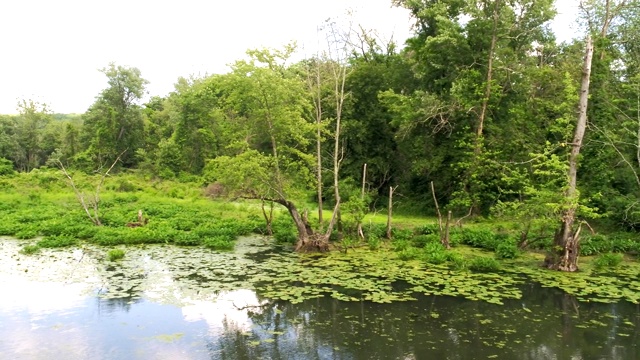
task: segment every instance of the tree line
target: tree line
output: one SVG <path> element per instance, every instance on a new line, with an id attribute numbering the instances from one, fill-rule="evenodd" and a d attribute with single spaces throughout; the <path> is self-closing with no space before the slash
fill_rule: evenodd
<path id="1" fill-rule="evenodd" d="M 635 230 L 640 224 L 640 7 L 637 0 L 581 0 L 579 20 L 583 30 L 576 39 L 559 45 L 547 24 L 556 16 L 552 0 L 393 0 L 394 5 L 410 9 L 415 29 L 403 48 L 381 40 L 372 32 L 326 22 L 318 35 L 327 41 L 325 50 L 300 61 L 291 61 L 296 48 L 290 45 L 277 50 L 249 50 L 247 59 L 234 62 L 230 72 L 197 78 L 179 78 L 172 93 L 142 102 L 146 82 L 138 69 L 111 64 L 102 70 L 109 83 L 86 112 L 78 117 L 54 115 L 46 105 L 24 99 L 18 106 L 19 116 L 0 116 L 0 157 L 10 160 L 17 170 L 26 172 L 44 165 L 53 157 L 68 168 L 89 172 L 110 164 L 120 155 L 120 168 L 137 168 L 161 178 L 201 177 L 205 183 L 219 183 L 228 195 L 279 203 L 287 208 L 298 227 L 301 245 L 322 247 L 345 211 L 355 215 L 383 206 L 394 188 L 406 210 L 434 214 L 434 199 L 457 216 L 494 216 L 517 220 L 523 247 L 537 234 L 568 234 L 556 244 L 561 248 L 577 237 L 583 220 L 596 219 L 599 223 Z M 316 201 L 320 208 L 331 206 L 334 216 L 311 225 L 294 200 Z M 584 106 L 585 132 L 576 143 L 581 97 L 590 102 Z M 584 89 L 586 48 L 594 47 L 587 78 L 591 85 Z M 549 260 L 556 268 L 565 250 Z M 572 170 L 577 185 L 572 187 Z"/>

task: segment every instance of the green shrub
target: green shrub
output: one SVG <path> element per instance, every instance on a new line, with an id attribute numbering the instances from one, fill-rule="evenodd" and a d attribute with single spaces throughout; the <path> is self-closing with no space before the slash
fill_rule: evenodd
<path id="1" fill-rule="evenodd" d="M 37 246 L 44 248 L 53 248 L 73 246 L 77 244 L 77 240 L 73 237 L 62 235 L 54 236 L 48 236 L 41 240 L 37 242 Z"/>
<path id="2" fill-rule="evenodd" d="M 447 251 L 446 253 L 445 251 L 446 260 L 451 263 L 451 264 L 454 269 L 461 270 L 467 269 L 469 265 L 467 260 L 460 254 L 449 251 Z"/>
<path id="3" fill-rule="evenodd" d="M 119 192 L 133 192 L 139 190 L 140 190 L 137 186 L 132 183 L 132 182 L 125 179 L 120 179 L 117 184 L 115 190 Z"/>
<path id="4" fill-rule="evenodd" d="M 111 246 L 125 244 L 125 239 L 124 232 L 129 228 L 114 228 L 100 227 L 93 236 L 91 240 L 95 243 L 99 245 L 106 246 Z"/>
<path id="5" fill-rule="evenodd" d="M 378 250 L 380 247 L 382 242 L 380 238 L 374 235 L 370 235 L 366 240 L 368 248 L 371 250 Z"/>
<path id="6" fill-rule="evenodd" d="M 491 257 L 476 257 L 471 260 L 469 265 L 469 269 L 473 271 L 480 272 L 495 272 L 500 270 L 500 263 L 495 259 Z"/>
<path id="7" fill-rule="evenodd" d="M 92 225 L 79 225 L 74 227 L 73 226 L 73 231 L 70 231 L 70 234 L 74 234 L 75 231 L 75 236 L 79 239 L 84 239 L 88 240 L 93 238 L 99 229 L 96 226 Z"/>
<path id="8" fill-rule="evenodd" d="M 521 254 L 517 246 L 514 242 L 502 242 L 497 246 L 495 250 L 495 254 L 498 259 L 514 259 L 516 258 Z"/>
<path id="9" fill-rule="evenodd" d="M 405 261 L 411 260 L 419 258 L 421 254 L 420 250 L 412 247 L 408 247 L 398 252 L 398 258 Z"/>
<path id="10" fill-rule="evenodd" d="M 0 158 L 0 176 L 7 176 L 15 174 L 13 163 L 13 162 L 5 158 Z"/>
<path id="11" fill-rule="evenodd" d="M 439 264 L 443 263 L 447 261 L 446 256 L 446 250 L 441 244 L 437 242 L 433 242 L 426 245 L 423 250 L 426 262 L 434 264 Z"/>
<path id="12" fill-rule="evenodd" d="M 186 232 L 182 231 L 177 233 L 173 241 L 175 245 L 184 246 L 196 246 L 201 244 L 201 239 L 197 234 L 190 232 Z"/>
<path id="13" fill-rule="evenodd" d="M 142 226 L 144 227 L 130 228 L 125 228 L 122 234 L 124 238 L 125 243 L 130 244 L 147 244 L 168 243 L 173 240 L 170 232 L 166 232 L 157 230 L 150 227 Z"/>
<path id="14" fill-rule="evenodd" d="M 430 234 L 426 235 L 418 235 L 414 236 L 412 240 L 412 244 L 413 246 L 423 248 L 429 244 L 434 243 L 440 243 L 440 238 L 438 234 Z"/>
<path id="15" fill-rule="evenodd" d="M 603 253 L 597 257 L 594 261 L 594 265 L 596 269 L 614 268 L 618 266 L 623 260 L 623 255 L 614 253 Z"/>
<path id="16" fill-rule="evenodd" d="M 32 239 L 38 236 L 39 235 L 39 231 L 31 227 L 26 228 L 19 230 L 21 231 L 16 232 L 15 237 L 19 239 Z"/>
<path id="17" fill-rule="evenodd" d="M 31 255 L 38 252 L 40 249 L 40 247 L 36 245 L 25 245 L 20 251 L 20 253 L 27 255 Z"/>
<path id="18" fill-rule="evenodd" d="M 446 262 L 447 260 L 447 255 L 445 251 L 441 251 L 443 252 L 437 252 L 428 254 L 425 259 L 427 263 L 434 264 L 441 264 Z"/>
<path id="19" fill-rule="evenodd" d="M 36 192 L 30 192 L 27 196 L 30 202 L 35 204 L 39 204 L 41 201 L 41 193 L 36 190 Z"/>
<path id="20" fill-rule="evenodd" d="M 0 190 L 4 192 L 8 192 L 16 189 L 16 186 L 12 183 L 6 180 L 2 179 L 0 179 Z"/>
<path id="21" fill-rule="evenodd" d="M 380 239 L 384 239 L 386 236 L 386 225 L 382 224 L 371 224 L 367 225 L 363 224 L 363 230 L 365 237 L 365 238 L 371 236 L 375 236 Z"/>
<path id="22" fill-rule="evenodd" d="M 395 240 L 410 240 L 412 239 L 414 235 L 413 230 L 409 229 L 392 228 L 392 239 Z M 386 231 L 385 229 L 385 233 L 386 235 Z"/>
<path id="23" fill-rule="evenodd" d="M 600 234 L 594 235 L 586 235 L 583 239 L 580 244 L 580 256 L 590 256 L 613 251 L 612 243 L 607 236 Z"/>
<path id="24" fill-rule="evenodd" d="M 609 235 L 609 237 L 611 244 L 612 252 L 627 253 L 632 252 L 636 249 L 638 242 L 636 239 L 632 238 L 632 234 L 626 233 L 617 233 Z"/>
<path id="25" fill-rule="evenodd" d="M 203 239 L 203 245 L 208 248 L 216 250 L 233 250 L 234 246 L 233 239 L 227 236 L 223 235 L 217 235 L 219 236 L 208 237 Z"/>
<path id="26" fill-rule="evenodd" d="M 125 255 L 125 251 L 121 249 L 112 249 L 107 252 L 107 260 L 110 261 L 114 261 L 122 259 Z"/>
<path id="27" fill-rule="evenodd" d="M 430 235 L 434 234 L 439 236 L 440 232 L 440 230 L 438 224 L 427 224 L 420 227 L 416 228 L 416 233 L 420 235 Z"/>
<path id="28" fill-rule="evenodd" d="M 394 239 L 393 241 L 392 239 L 391 245 L 394 251 L 399 252 L 403 251 L 411 247 L 410 244 L 410 242 L 406 240 L 398 240 Z"/>
<path id="29" fill-rule="evenodd" d="M 297 242 L 298 235 L 297 234 L 297 230 L 291 219 L 284 217 L 278 217 L 272 222 L 272 226 L 273 236 L 277 243 L 286 243 L 293 244 Z"/>
<path id="30" fill-rule="evenodd" d="M 495 250 L 499 242 L 494 233 L 486 229 L 482 229 L 464 228 L 461 232 L 461 240 L 463 244 L 469 245 L 473 247 L 481 248 L 489 250 Z"/>
<path id="31" fill-rule="evenodd" d="M 133 194 L 118 194 L 111 199 L 113 203 L 118 204 L 124 205 L 127 204 L 132 204 L 138 202 L 139 198 L 137 195 Z"/>
<path id="32" fill-rule="evenodd" d="M 20 224 L 16 221 L 14 217 L 8 216 L 4 216 L 0 222 L 0 235 L 13 235 L 17 233 L 20 229 L 21 228 Z"/>

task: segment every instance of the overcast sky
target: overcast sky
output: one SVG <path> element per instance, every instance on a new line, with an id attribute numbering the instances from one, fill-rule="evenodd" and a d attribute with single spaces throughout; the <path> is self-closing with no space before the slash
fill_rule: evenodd
<path id="1" fill-rule="evenodd" d="M 150 81 L 147 89 L 150 95 L 166 95 L 180 76 L 199 75 L 228 72 L 227 65 L 243 57 L 247 49 L 265 47 L 278 48 L 294 39 L 298 44 L 301 56 L 314 54 L 317 42 L 316 29 L 329 17 L 343 17 L 348 8 L 354 10 L 354 21 L 368 29 L 376 29 L 384 39 L 392 36 L 401 42 L 409 36 L 411 22 L 405 9 L 391 8 L 391 0 L 239 0 L 172 0 L 0 0 L 0 114 L 16 113 L 17 99 L 32 99 L 48 104 L 52 111 L 60 113 L 84 113 L 93 102 L 95 97 L 106 85 L 106 77 L 97 70 L 106 67 L 110 62 L 139 68 L 144 78 Z M 562 18 L 552 26 L 562 40 L 571 38 L 575 34 L 570 26 L 574 21 L 578 0 L 561 0 L 557 6 Z"/>

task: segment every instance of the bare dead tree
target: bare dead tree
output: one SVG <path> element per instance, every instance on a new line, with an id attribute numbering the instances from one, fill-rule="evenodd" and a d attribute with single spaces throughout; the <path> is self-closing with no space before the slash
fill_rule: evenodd
<path id="1" fill-rule="evenodd" d="M 100 196 L 100 192 L 106 178 L 127 150 L 126 148 L 124 151 L 120 153 L 108 169 L 108 170 L 101 175 L 100 180 L 93 193 L 89 196 L 80 190 L 76 185 L 72 177 L 59 159 L 53 159 L 54 163 L 58 166 L 69 181 L 69 184 L 72 188 L 78 200 L 82 206 L 86 214 L 94 225 L 98 226 L 102 225 L 99 215 Z"/>
<path id="2" fill-rule="evenodd" d="M 569 181 L 565 196 L 567 204 L 566 208 L 563 212 L 560 227 L 555 236 L 554 245 L 559 251 L 553 251 L 548 254 L 545 260 L 545 264 L 548 268 L 557 270 L 574 272 L 578 270 L 577 262 L 579 254 L 579 237 L 581 225 L 575 230 L 573 229 L 577 210 L 577 176 L 578 160 L 586 127 L 592 57 L 594 52 L 593 41 L 590 35 L 587 35 L 585 57 L 583 68 L 579 106 L 580 111 L 576 126 L 569 156 L 569 164 L 568 177 Z"/>
<path id="3" fill-rule="evenodd" d="M 392 223 L 393 201 L 393 194 L 395 190 L 396 190 L 398 186 L 394 186 L 396 187 L 390 187 L 389 190 L 388 214 L 388 215 L 386 231 L 386 235 L 387 239 L 391 239 L 392 237 Z"/>

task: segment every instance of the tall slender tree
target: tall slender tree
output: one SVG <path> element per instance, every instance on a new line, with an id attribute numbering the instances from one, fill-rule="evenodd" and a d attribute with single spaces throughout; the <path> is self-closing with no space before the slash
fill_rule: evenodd
<path id="1" fill-rule="evenodd" d="M 117 66 L 112 62 L 109 66 L 100 70 L 107 78 L 108 87 L 101 92 L 83 117 L 84 123 L 82 136 L 87 154 L 93 159 L 95 166 L 104 166 L 110 164 L 119 154 L 124 153 L 120 158 L 124 166 L 133 166 L 136 160 L 134 155 L 137 149 L 143 146 L 144 125 L 140 103 L 145 91 L 145 86 L 148 82 L 141 77 L 140 69 L 129 67 Z"/>

